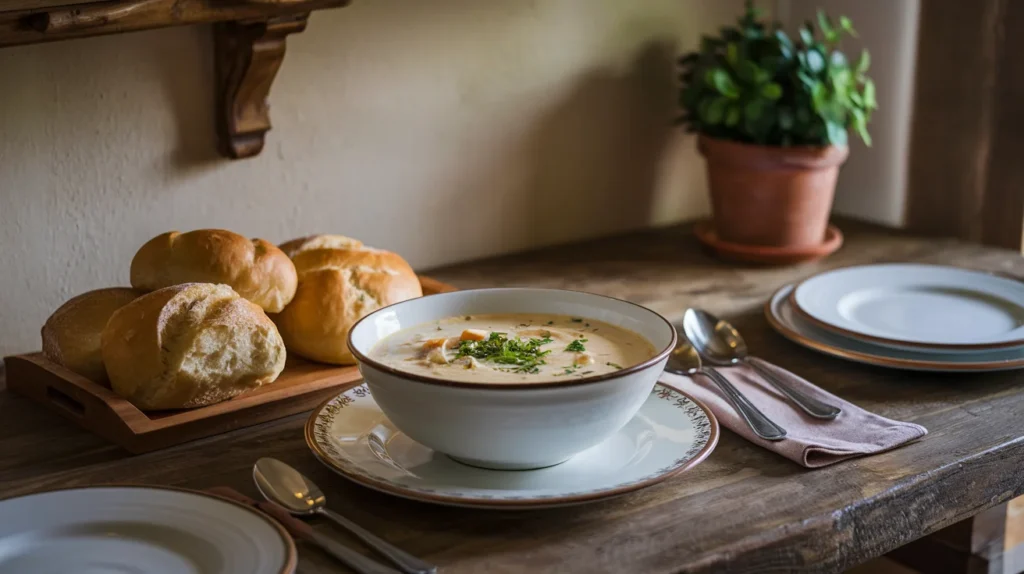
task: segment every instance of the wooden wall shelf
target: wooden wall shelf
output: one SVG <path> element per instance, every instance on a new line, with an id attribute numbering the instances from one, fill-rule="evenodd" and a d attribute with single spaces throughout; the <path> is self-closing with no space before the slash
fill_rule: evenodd
<path id="1" fill-rule="evenodd" d="M 190 24 L 212 23 L 215 40 L 217 131 L 221 154 L 234 159 L 255 156 L 263 149 L 265 133 L 271 128 L 268 110 L 267 95 L 284 57 L 286 36 L 304 31 L 309 14 L 316 10 L 346 6 L 350 0 L 117 0 L 100 2 L 85 0 L 0 0 L 0 47 L 20 45 Z"/>

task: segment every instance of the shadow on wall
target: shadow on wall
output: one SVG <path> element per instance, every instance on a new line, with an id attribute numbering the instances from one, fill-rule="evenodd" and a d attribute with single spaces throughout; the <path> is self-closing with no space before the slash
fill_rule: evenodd
<path id="1" fill-rule="evenodd" d="M 215 122 L 216 86 L 214 67 L 214 50 L 211 26 L 192 26 L 188 30 L 192 58 L 182 57 L 179 50 L 172 51 L 170 46 L 163 46 L 167 52 L 153 55 L 152 62 L 159 70 L 161 88 L 172 107 L 176 134 L 176 142 L 170 164 L 175 168 L 187 171 L 224 160 L 217 151 L 217 134 Z M 182 81 L 185 77 L 192 81 Z"/>
<path id="2" fill-rule="evenodd" d="M 675 45 L 658 42 L 645 45 L 624 75 L 597 71 L 584 76 L 562 102 L 538 120 L 536 130 L 525 143 L 533 156 L 533 175 L 529 186 L 532 203 L 546 207 L 535 212 L 527 227 L 529 234 L 545 243 L 568 241 L 575 233 L 570 231 L 590 227 L 608 232 L 644 227 L 649 224 L 659 166 L 672 128 L 673 108 L 673 57 Z"/>

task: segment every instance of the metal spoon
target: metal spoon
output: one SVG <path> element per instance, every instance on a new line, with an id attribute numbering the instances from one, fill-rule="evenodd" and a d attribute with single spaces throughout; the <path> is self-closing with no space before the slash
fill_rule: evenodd
<path id="1" fill-rule="evenodd" d="M 749 360 L 746 343 L 739 333 L 731 324 L 699 309 L 688 309 L 685 313 L 683 321 L 684 332 L 697 350 L 710 364 L 724 366 L 742 363 L 748 365 L 764 377 L 766 381 L 790 399 L 810 416 L 822 419 L 834 419 L 842 412 L 840 408 L 827 404 L 792 387 L 759 364 Z"/>
<path id="2" fill-rule="evenodd" d="M 255 484 L 264 497 L 284 508 L 294 515 L 323 515 L 347 530 L 401 569 L 405 574 L 434 574 L 436 567 L 417 558 L 381 539 L 344 517 L 326 508 L 326 499 L 322 491 L 311 481 L 297 470 L 283 462 L 273 458 L 260 458 L 253 467 L 253 476 Z"/>
<path id="3" fill-rule="evenodd" d="M 685 337 L 680 336 L 678 344 L 670 355 L 667 363 L 666 370 L 673 373 L 691 376 L 698 373 L 703 374 L 713 381 L 723 392 L 725 396 L 751 428 L 756 435 L 766 440 L 776 441 L 785 438 L 787 431 L 770 420 L 759 410 L 733 385 L 723 376 L 712 368 L 703 368 L 700 357 L 696 350 Z"/>

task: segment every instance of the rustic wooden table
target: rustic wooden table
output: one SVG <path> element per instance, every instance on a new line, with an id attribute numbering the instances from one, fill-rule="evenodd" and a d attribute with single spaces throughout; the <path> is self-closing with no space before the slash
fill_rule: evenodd
<path id="1" fill-rule="evenodd" d="M 250 467 L 259 456 L 273 456 L 294 464 L 326 489 L 333 508 L 412 552 L 439 564 L 443 573 L 475 572 L 836 572 L 874 557 L 1024 493 L 1024 385 L 1021 373 L 938 375 L 883 370 L 826 357 L 798 347 L 772 332 L 762 315 L 762 304 L 777 287 L 827 268 L 876 261 L 928 261 L 1024 276 L 1024 261 L 1019 254 L 944 241 L 916 239 L 862 224 L 840 222 L 847 235 L 847 246 L 825 262 L 789 268 L 743 268 L 715 261 L 702 253 L 686 226 L 644 232 L 434 270 L 429 274 L 463 288 L 493 286 L 545 286 L 587 290 L 638 301 L 676 320 L 687 306 L 702 306 L 735 322 L 754 351 L 855 403 L 889 417 L 920 423 L 931 431 L 927 438 L 894 451 L 809 472 L 724 430 L 716 451 L 693 471 L 636 494 L 586 506 L 520 513 L 442 508 L 396 499 L 349 483 L 315 462 L 302 440 L 303 415 L 140 456 L 130 456 L 19 397 L 0 392 L 0 498 L 50 489 L 113 482 L 148 483 L 200 488 L 226 484 L 255 496 Z M 308 574 L 344 571 L 319 550 L 300 545 L 300 572 Z"/>

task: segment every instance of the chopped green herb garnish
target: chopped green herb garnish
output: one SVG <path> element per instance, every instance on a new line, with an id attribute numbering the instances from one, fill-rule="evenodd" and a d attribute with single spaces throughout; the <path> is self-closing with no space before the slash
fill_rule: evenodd
<path id="1" fill-rule="evenodd" d="M 571 320 L 573 322 L 580 323 L 578 322 L 583 322 L 583 319 L 581 318 L 572 317 Z"/>
<path id="2" fill-rule="evenodd" d="M 472 316 L 468 315 L 466 317 L 465 315 L 465 320 L 469 321 L 470 320 L 472 319 Z"/>
<path id="3" fill-rule="evenodd" d="M 442 331 L 442 327 L 438 325 L 436 328 L 437 331 Z"/>
<path id="4" fill-rule="evenodd" d="M 583 344 L 589 340 L 586 339 L 576 339 L 565 348 L 565 351 L 570 352 L 585 352 L 586 350 Z"/>
<path id="5" fill-rule="evenodd" d="M 542 357 L 550 353 L 550 350 L 541 350 L 541 346 L 553 342 L 550 337 L 525 339 L 515 338 L 508 338 L 506 333 L 492 332 L 485 341 L 461 341 L 457 351 L 456 358 L 469 357 L 503 365 L 510 365 L 508 372 L 531 373 L 538 373 L 540 365 L 546 364 Z"/>
<path id="6" fill-rule="evenodd" d="M 591 374 L 595 371 L 589 370 L 588 371 L 584 371 L 581 373 L 580 374 L 582 375 L 586 375 Z"/>
<path id="7" fill-rule="evenodd" d="M 575 372 L 579 367 L 576 365 L 569 367 L 565 367 L 563 372 L 557 374 L 554 376 L 569 375 L 574 374 Z"/>
<path id="8" fill-rule="evenodd" d="M 617 369 L 623 369 L 623 367 L 622 366 L 612 362 L 607 362 L 606 365 L 609 366 L 613 367 Z"/>
<path id="9" fill-rule="evenodd" d="M 586 324 L 585 322 L 585 327 L 590 327 L 590 323 L 588 321 Z"/>
<path id="10" fill-rule="evenodd" d="M 553 325 L 554 323 L 554 321 L 552 320 L 545 323 L 548 325 Z"/>

